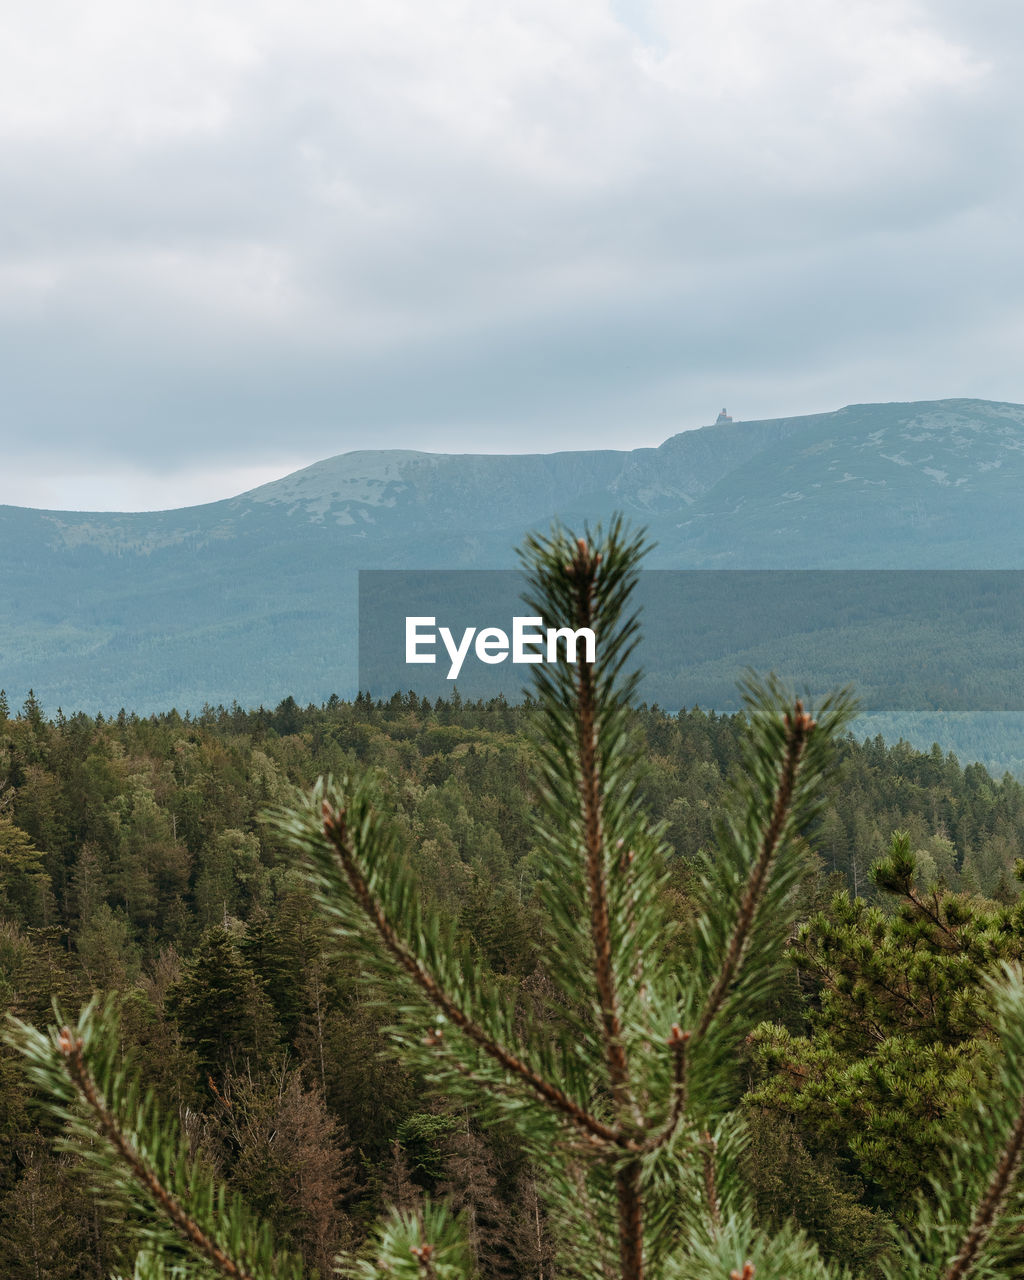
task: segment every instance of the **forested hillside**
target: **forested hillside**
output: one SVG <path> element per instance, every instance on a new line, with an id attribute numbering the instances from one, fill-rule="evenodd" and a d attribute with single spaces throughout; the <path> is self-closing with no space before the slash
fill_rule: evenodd
<path id="1" fill-rule="evenodd" d="M 330 458 L 244 494 L 194 508 L 144 513 L 66 512 L 0 506 L 0 685 L 23 690 L 32 685 L 50 708 L 110 712 L 125 704 L 147 713 L 175 706 L 196 711 L 206 701 L 276 701 L 290 691 L 306 701 L 368 687 L 357 673 L 357 574 L 365 569 L 513 568 L 514 550 L 528 529 L 546 529 L 554 517 L 582 526 L 619 512 L 648 529 L 653 543 L 648 569 L 1020 569 L 1024 564 L 1024 529 L 1019 518 L 1019 495 L 1024 478 L 1024 406 L 976 399 L 859 405 L 802 417 L 731 423 L 680 432 L 654 448 L 515 455 L 456 455 L 364 450 Z M 647 695 L 678 707 L 688 700 L 678 685 Z M 977 655 L 982 676 L 993 683 L 996 671 L 984 650 Z M 934 704 L 917 701 L 884 708 L 902 711 Z"/>
<path id="2" fill-rule="evenodd" d="M 549 1277 L 549 1241 L 528 1162 L 500 1126 L 483 1131 L 461 1106 L 431 1097 L 424 1083 L 387 1058 L 380 1026 L 388 1021 L 352 965 L 326 961 L 325 923 L 261 815 L 321 774 L 376 770 L 395 835 L 425 895 L 456 919 L 477 963 L 494 972 L 512 1003 L 557 1019 L 539 949 L 539 886 L 547 871 L 544 850 L 531 845 L 530 706 L 426 701 L 398 695 L 384 703 L 338 701 L 302 708 L 289 697 L 273 710 L 208 709 L 200 716 L 47 717 L 33 696 L 15 713 L 0 696 L 0 1009 L 40 1025 L 51 1019 L 51 997 L 72 1011 L 95 991 L 121 992 L 123 1035 L 159 1098 L 177 1113 L 194 1149 L 216 1165 L 324 1276 L 336 1248 L 361 1239 L 385 1202 L 414 1206 L 426 1192 L 448 1196 L 470 1212 L 471 1236 L 483 1277 Z M 938 1140 L 989 1068 L 983 978 L 997 962 L 1024 951 L 1024 918 L 1014 866 L 1024 853 L 1024 786 L 935 751 L 850 740 L 843 743 L 825 811 L 812 831 L 790 981 L 764 1005 L 764 1024 L 748 1045 L 747 1094 L 736 1099 L 754 1130 L 749 1177 L 769 1216 L 793 1216 L 828 1252 L 870 1272 Z M 37 1107 L 11 1054 L 0 1055 L 0 1273 L 63 1280 L 109 1275 L 121 1241 L 99 1216 L 74 1170 L 51 1146 L 52 1124 Z M 641 708 L 633 716 L 645 748 L 644 798 L 665 825 L 679 963 L 686 964 L 693 860 L 709 843 L 720 800 L 738 763 L 742 717 Z"/>

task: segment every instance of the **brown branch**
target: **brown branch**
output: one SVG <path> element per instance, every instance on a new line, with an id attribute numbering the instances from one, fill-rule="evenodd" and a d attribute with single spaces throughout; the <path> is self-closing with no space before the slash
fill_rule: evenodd
<path id="1" fill-rule="evenodd" d="M 322 811 L 324 835 L 337 856 L 339 865 L 357 903 L 374 927 L 388 953 L 419 987 L 430 1002 L 442 1011 L 463 1033 L 489 1056 L 526 1084 L 556 1111 L 567 1117 L 580 1131 L 606 1143 L 632 1149 L 632 1140 L 599 1120 L 492 1037 L 459 1006 L 421 962 L 400 940 L 396 931 L 369 887 L 357 861 L 350 841 L 344 811 L 335 811 L 325 800 Z"/>
<path id="2" fill-rule="evenodd" d="M 769 823 L 763 837 L 757 860 L 751 870 L 741 901 L 734 929 L 719 976 L 707 999 L 695 1034 L 699 1039 L 704 1036 L 724 1003 L 729 989 L 740 968 L 752 926 L 763 897 L 770 871 L 774 861 L 789 813 L 801 761 L 808 740 L 815 727 L 813 718 L 804 711 L 802 702 L 797 699 L 793 714 L 787 712 L 785 718 L 786 735 L 784 756 Z"/>
<path id="3" fill-rule="evenodd" d="M 582 661 L 578 666 L 576 683 L 577 701 L 576 715 L 580 766 L 580 799 L 583 822 L 591 933 L 594 950 L 596 982 L 610 1083 L 620 1109 L 630 1106 L 628 1063 L 622 1038 L 622 1028 L 613 967 L 603 822 L 602 784 L 598 752 L 597 713 L 593 668 Z M 592 628 L 595 579 L 600 563 L 600 555 L 593 555 L 582 537 L 577 543 L 576 554 L 567 569 L 576 586 L 576 615 L 573 621 L 577 628 Z"/>
<path id="4" fill-rule="evenodd" d="M 989 1184 L 956 1256 L 943 1280 L 960 1280 L 969 1275 L 994 1227 L 1024 1155 L 1024 1096 L 1022 1096 L 1021 1105 Z"/>
<path id="5" fill-rule="evenodd" d="M 644 1280 L 643 1203 L 641 1187 L 641 1164 L 637 1161 L 633 1161 L 618 1171 L 616 1181 L 618 1201 L 621 1280 Z"/>
<path id="6" fill-rule="evenodd" d="M 137 1183 L 151 1195 L 179 1235 L 207 1258 L 220 1274 L 232 1280 L 253 1280 L 252 1276 L 207 1236 L 176 1199 L 163 1185 L 123 1132 L 115 1116 L 108 1110 L 84 1061 L 81 1039 L 75 1037 L 68 1027 L 64 1027 L 59 1034 L 58 1045 L 67 1065 L 68 1073 L 77 1090 L 96 1118 L 100 1131 L 130 1170 Z"/>
<path id="7" fill-rule="evenodd" d="M 618 1133 L 632 1146 L 638 1145 L 626 1135 L 626 1114 L 631 1112 L 632 1123 L 641 1128 L 642 1119 L 631 1095 L 629 1066 L 625 1048 L 613 962 L 607 878 L 602 786 L 599 754 L 595 681 L 592 666 L 582 661 L 578 666 L 576 682 L 576 714 L 580 772 L 580 800 L 585 849 L 585 861 L 596 984 L 610 1085 L 619 1110 Z M 634 1161 L 618 1170 L 616 1176 L 621 1280 L 644 1280 L 644 1220 L 640 1162 Z M 595 579 L 601 562 L 600 554 L 594 555 L 582 537 L 568 571 L 576 586 L 576 614 L 574 621 L 576 628 L 593 627 Z"/>

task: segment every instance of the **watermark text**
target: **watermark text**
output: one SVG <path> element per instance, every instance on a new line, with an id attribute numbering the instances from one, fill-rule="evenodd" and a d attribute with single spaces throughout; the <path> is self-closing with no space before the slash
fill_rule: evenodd
<path id="1" fill-rule="evenodd" d="M 405 621 L 405 661 L 409 664 L 431 664 L 437 662 L 437 646 L 440 641 L 449 658 L 448 680 L 456 680 L 471 649 L 479 662 L 494 665 L 510 659 L 514 664 L 553 663 L 560 661 L 559 650 L 561 646 L 565 661 L 593 664 L 596 660 L 596 637 L 591 628 L 543 628 L 542 617 L 519 616 L 513 617 L 511 635 L 499 627 L 465 628 L 458 639 L 449 627 L 438 627 L 435 616 L 406 616 Z"/>

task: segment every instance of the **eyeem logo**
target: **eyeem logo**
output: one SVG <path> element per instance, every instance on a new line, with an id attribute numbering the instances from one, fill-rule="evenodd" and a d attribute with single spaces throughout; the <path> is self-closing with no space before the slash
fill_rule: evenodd
<path id="1" fill-rule="evenodd" d="M 511 640 L 506 631 L 496 627 L 466 628 L 458 641 L 449 627 L 436 628 L 436 616 L 406 616 L 405 621 L 405 661 L 411 664 L 434 664 L 437 660 L 436 648 L 439 637 L 451 661 L 446 679 L 456 680 L 471 649 L 479 661 L 493 665 L 511 659 L 514 664 L 554 663 L 559 661 L 559 641 L 564 642 L 565 660 L 571 663 L 579 661 L 579 649 L 583 648 L 583 662 L 593 664 L 596 659 L 596 641 L 593 629 L 549 628 L 541 630 L 542 617 L 514 616 Z"/>

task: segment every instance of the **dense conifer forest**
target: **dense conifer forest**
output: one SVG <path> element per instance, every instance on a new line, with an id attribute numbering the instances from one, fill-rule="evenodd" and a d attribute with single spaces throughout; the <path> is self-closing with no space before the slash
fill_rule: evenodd
<path id="1" fill-rule="evenodd" d="M 460 1100 L 438 1096 L 387 1052 L 384 1012 L 352 963 L 327 946 L 327 925 L 265 814 L 322 775 L 373 770 L 391 827 L 423 897 L 456 921 L 462 940 L 515 1007 L 557 1018 L 540 953 L 544 851 L 532 845 L 531 704 L 436 702 L 398 695 L 302 707 L 289 697 L 273 710 L 208 707 L 198 716 L 48 717 L 32 695 L 15 712 L 0 695 L 0 1010 L 40 1026 L 52 1021 L 51 998 L 73 1011 L 95 992 L 118 992 L 123 1040 L 161 1104 L 179 1119 L 193 1151 L 212 1163 L 323 1277 L 335 1252 L 363 1240 L 385 1203 L 412 1209 L 432 1195 L 465 1210 L 481 1278 L 554 1280 L 551 1245 L 530 1162 L 509 1129 L 480 1121 Z M 765 997 L 761 1025 L 747 1040 L 735 1101 L 754 1135 L 746 1158 L 749 1183 L 767 1220 L 794 1219 L 828 1255 L 872 1275 L 942 1142 L 993 1070 L 986 976 L 1024 953 L 1024 908 L 1016 871 L 1024 852 L 1024 787 L 940 752 L 846 738 L 813 829 L 787 978 Z M 122 1261 L 120 1233 L 102 1218 L 10 1049 L 0 1050 L 0 1274 L 50 1280 L 106 1277 Z M 669 843 L 669 913 L 681 926 L 671 944 L 685 961 L 695 865 L 739 761 L 744 717 L 643 707 L 632 712 L 645 761 L 641 796 Z"/>

